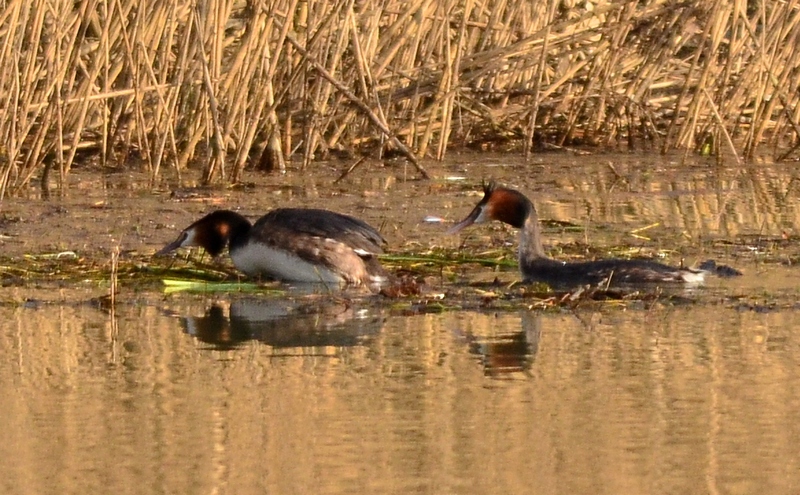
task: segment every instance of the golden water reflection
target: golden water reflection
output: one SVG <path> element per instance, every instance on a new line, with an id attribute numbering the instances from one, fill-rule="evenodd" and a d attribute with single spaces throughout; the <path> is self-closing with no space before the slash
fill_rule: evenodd
<path id="1" fill-rule="evenodd" d="M 106 313 L 85 305 L 0 308 L 0 341 L 6 357 L 0 365 L 0 398 L 6 432 L 0 448 L 0 477 L 4 493 L 407 493 L 411 491 L 435 493 L 787 493 L 800 482 L 798 322 L 796 311 L 762 312 L 713 307 L 658 307 L 649 311 L 587 311 L 550 314 L 524 312 L 512 314 L 452 313 L 404 317 L 345 311 L 338 305 L 304 312 L 295 308 L 273 319 L 274 308 L 241 309 L 242 301 L 179 300 L 119 309 L 115 325 Z M 188 329 L 207 318 L 230 335 L 249 335 L 245 338 L 206 339 Z M 309 337 L 291 341 L 274 336 L 293 327 Z"/>

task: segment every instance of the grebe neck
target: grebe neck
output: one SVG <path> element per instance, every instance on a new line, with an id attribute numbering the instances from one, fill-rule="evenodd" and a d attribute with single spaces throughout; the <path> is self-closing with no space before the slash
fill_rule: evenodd
<path id="1" fill-rule="evenodd" d="M 541 242 L 541 230 L 537 214 L 535 208 L 532 203 L 529 203 L 529 208 L 519 235 L 519 259 L 521 266 L 523 266 L 534 260 L 547 258 Z"/>
<path id="2" fill-rule="evenodd" d="M 232 251 L 245 245 L 249 241 L 252 228 L 250 221 L 245 218 L 240 216 L 240 217 L 233 220 L 230 226 L 231 230 L 229 235 L 228 244 L 229 251 Z"/>

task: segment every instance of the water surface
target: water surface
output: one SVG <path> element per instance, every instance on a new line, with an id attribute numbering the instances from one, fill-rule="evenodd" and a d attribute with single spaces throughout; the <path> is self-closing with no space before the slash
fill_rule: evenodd
<path id="1" fill-rule="evenodd" d="M 0 488 L 3 493 L 664 493 L 794 493 L 800 485 L 798 307 L 796 232 L 800 226 L 794 167 L 770 164 L 736 167 L 642 155 L 577 158 L 543 155 L 530 164 L 505 156 L 462 155 L 432 171 L 437 179 L 419 182 L 402 166 L 370 166 L 335 184 L 337 166 L 308 176 L 256 176 L 247 187 L 206 189 L 167 181 L 153 192 L 139 187 L 135 174 L 91 175 L 49 202 L 37 198 L 35 190 L 1 204 L 0 237 L 4 262 L 0 292 L 0 398 L 6 434 L 0 446 Z M 285 295 L 169 294 L 124 277 L 114 312 L 107 305 L 108 284 L 95 278 L 66 283 L 21 273 L 13 261 L 27 255 L 48 256 L 50 270 L 73 255 L 103 264 L 118 247 L 123 259 L 152 254 L 190 222 L 213 208 L 235 208 L 253 218 L 276 206 L 326 207 L 355 214 L 381 228 L 394 252 L 459 248 L 503 254 L 513 252 L 516 232 L 499 225 L 478 226 L 462 236 L 444 236 L 448 223 L 462 218 L 480 197 L 480 181 L 491 177 L 521 189 L 532 198 L 545 222 L 545 247 L 555 257 L 604 256 L 621 247 L 676 264 L 714 257 L 745 272 L 741 279 L 716 279 L 675 299 L 648 299 L 643 303 L 587 302 L 570 309 L 525 309 L 512 285 L 519 276 L 514 272 L 466 264 L 455 277 L 428 277 L 421 297 L 398 301 L 358 292 L 285 288 Z M 475 282 L 499 280 L 487 287 L 484 310 L 456 311 L 460 291 Z M 436 314 L 431 300 L 452 309 Z M 425 222 L 427 216 L 441 216 L 443 223 Z"/>
<path id="2" fill-rule="evenodd" d="M 0 393 L 6 426 L 0 465 L 5 493 L 172 493 L 176 492 L 381 493 L 753 493 L 790 493 L 798 482 L 800 406 L 798 402 L 798 319 L 795 311 L 768 312 L 727 310 L 716 307 L 674 307 L 643 311 L 460 313 L 396 316 L 356 311 L 351 318 L 330 308 L 321 309 L 316 324 L 303 315 L 278 317 L 285 325 L 277 325 L 256 308 L 256 321 L 240 317 L 250 299 L 223 306 L 190 299 L 122 308 L 112 320 L 102 311 L 86 306 L 1 309 L 0 315 L 7 323 L 0 334 L 6 358 L 0 365 Z M 302 320 L 293 342 L 281 340 L 280 331 Z M 205 318 L 204 341 L 196 330 Z M 246 337 L 230 345 L 230 333 Z"/>

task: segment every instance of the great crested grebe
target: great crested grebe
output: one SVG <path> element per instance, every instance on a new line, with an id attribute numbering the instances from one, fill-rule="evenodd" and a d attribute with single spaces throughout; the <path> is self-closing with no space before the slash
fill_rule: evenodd
<path id="1" fill-rule="evenodd" d="M 218 256 L 227 244 L 234 266 L 249 276 L 265 275 L 278 280 L 312 283 L 327 283 L 378 286 L 387 280 L 387 275 L 377 258 L 386 242 L 379 232 L 365 222 L 350 216 L 322 209 L 280 208 L 267 213 L 253 224 L 240 214 L 227 210 L 215 211 L 196 221 L 183 230 L 177 239 L 156 253 L 161 256 L 180 247 L 201 246 L 212 256 Z"/>
<path id="2" fill-rule="evenodd" d="M 723 276 L 742 275 L 738 271 L 724 265 L 716 266 L 713 261 L 704 262 L 699 269 L 674 267 L 648 260 L 616 258 L 583 262 L 565 262 L 552 259 L 545 254 L 541 241 L 541 235 L 538 217 L 534 206 L 528 198 L 517 190 L 498 186 L 493 181 L 484 186 L 484 196 L 465 219 L 451 228 L 448 233 L 454 234 L 475 223 L 497 220 L 520 229 L 518 254 L 520 270 L 525 282 L 544 282 L 552 287 L 567 288 L 584 285 L 614 286 L 636 284 L 668 283 L 701 284 L 706 274 L 712 271 Z"/>

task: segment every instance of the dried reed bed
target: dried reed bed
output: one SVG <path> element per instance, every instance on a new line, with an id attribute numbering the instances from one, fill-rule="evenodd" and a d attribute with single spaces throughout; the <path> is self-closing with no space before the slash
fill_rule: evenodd
<path id="1" fill-rule="evenodd" d="M 798 143 L 800 47 L 798 40 L 799 0 L 752 3 L 742 0 L 558 1 L 509 2 L 505 0 L 355 2 L 351 0 L 209 0 L 201 2 L 178 0 L 5 0 L 0 19 L 0 197 L 36 178 L 46 185 L 51 170 L 63 185 L 73 164 L 93 160 L 112 167 L 140 161 L 155 180 L 167 168 L 176 175 L 192 164 L 203 167 L 205 180 L 239 180 L 246 164 L 263 169 L 283 168 L 285 157 L 302 157 L 303 167 L 334 152 L 378 153 L 393 150 L 405 155 L 425 175 L 417 157 L 444 158 L 449 147 L 504 141 L 528 154 L 541 145 L 589 144 L 638 147 L 725 150 L 747 158 L 761 144 L 786 157 Z"/>

